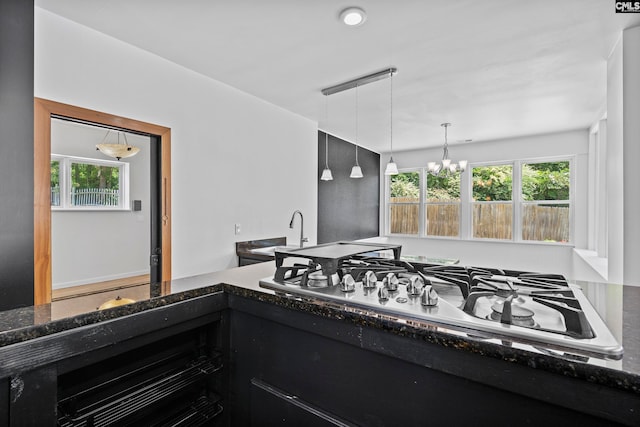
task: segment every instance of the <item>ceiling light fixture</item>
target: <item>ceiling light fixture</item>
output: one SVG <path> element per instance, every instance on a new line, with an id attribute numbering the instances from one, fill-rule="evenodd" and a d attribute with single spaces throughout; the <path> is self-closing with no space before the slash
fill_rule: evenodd
<path id="1" fill-rule="evenodd" d="M 117 143 L 109 143 L 105 142 L 111 131 L 108 129 L 102 140 L 102 142 L 96 145 L 96 149 L 107 156 L 116 158 L 117 159 L 132 157 L 140 151 L 140 148 L 130 145 L 127 140 L 126 133 L 122 132 L 117 131 Z M 123 136 L 124 143 L 120 143 L 120 136 L 121 132 Z"/>
<path id="2" fill-rule="evenodd" d="M 362 178 L 363 174 L 360 166 L 358 160 L 358 86 L 356 86 L 355 91 L 355 122 L 356 126 L 355 139 L 355 147 L 356 149 L 355 153 L 356 155 L 355 160 L 355 164 L 352 168 L 350 178 Z"/>
<path id="3" fill-rule="evenodd" d="M 386 167 L 385 171 L 385 175 L 397 175 L 399 172 L 396 164 L 393 159 L 393 72 L 390 79 L 390 149 L 391 147 L 390 155 L 390 159 Z"/>
<path id="4" fill-rule="evenodd" d="M 328 97 L 326 97 L 325 108 L 326 125 L 325 134 L 325 167 L 323 171 L 320 179 L 323 181 L 329 181 L 333 180 L 332 173 L 328 165 L 328 126 L 329 122 L 328 105 Z"/>
<path id="5" fill-rule="evenodd" d="M 392 128 L 393 110 L 392 100 L 393 96 L 393 75 L 397 73 L 397 68 L 392 67 L 376 72 L 336 85 L 322 89 L 321 93 L 326 96 L 354 88 L 370 83 L 378 81 L 389 77 L 391 78 L 390 91 L 390 96 L 391 100 L 390 107 L 390 122 L 391 144 L 391 154 L 393 154 L 393 132 Z M 393 158 L 391 156 L 391 160 L 386 169 L 385 174 L 390 175 L 394 175 L 398 173 L 396 164 L 393 162 Z M 359 168 L 357 157 L 358 146 L 357 145 L 357 134 L 356 137 L 356 166 Z M 357 93 L 356 95 L 356 111 L 357 109 Z"/>
<path id="6" fill-rule="evenodd" d="M 345 25 L 352 26 L 358 26 L 363 24 L 366 20 L 366 14 L 364 10 L 358 7 L 350 7 L 341 11 L 339 15 L 340 19 Z"/>
<path id="7" fill-rule="evenodd" d="M 448 148 L 447 129 L 452 123 L 442 123 L 441 125 L 445 130 L 445 140 L 443 150 L 443 158 L 440 163 L 430 162 L 427 165 L 428 171 L 431 175 L 440 176 L 446 176 L 458 172 L 465 172 L 467 165 L 467 160 L 461 160 L 457 163 L 453 163 L 449 157 Z"/>

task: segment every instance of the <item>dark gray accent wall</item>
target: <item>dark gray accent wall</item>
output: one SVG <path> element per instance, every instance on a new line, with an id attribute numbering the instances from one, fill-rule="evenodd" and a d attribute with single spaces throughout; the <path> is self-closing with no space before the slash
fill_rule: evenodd
<path id="1" fill-rule="evenodd" d="M 358 158 L 364 177 L 359 179 L 348 178 L 352 167 L 355 163 L 355 145 L 329 134 L 329 166 L 332 171 L 334 180 L 330 181 L 321 181 L 320 177 L 325 166 L 325 132 L 318 131 L 318 217 L 317 238 L 318 244 L 344 240 L 351 240 L 379 236 L 380 158 L 380 154 L 358 147 Z"/>
<path id="2" fill-rule="evenodd" d="M 34 198 L 33 159 L 33 127 L 34 117 L 33 108 L 34 86 L 34 4 L 32 0 L 0 0 L 0 310 L 33 305 L 34 256 L 33 251 L 34 225 L 33 202 Z"/>

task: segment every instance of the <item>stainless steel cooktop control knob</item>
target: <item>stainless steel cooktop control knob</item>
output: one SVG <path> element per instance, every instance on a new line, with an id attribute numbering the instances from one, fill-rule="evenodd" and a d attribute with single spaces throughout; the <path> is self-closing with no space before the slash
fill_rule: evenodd
<path id="1" fill-rule="evenodd" d="M 342 279 L 340 283 L 340 290 L 343 292 L 353 292 L 355 289 L 355 281 L 351 274 L 345 274 Z"/>
<path id="2" fill-rule="evenodd" d="M 436 292 L 431 285 L 427 285 L 422 289 L 421 300 L 421 304 L 424 306 L 436 306 L 438 303 L 438 296 Z"/>
<path id="3" fill-rule="evenodd" d="M 424 286 L 424 281 L 420 276 L 414 275 L 409 278 L 409 282 L 406 286 L 407 294 L 411 296 L 419 296 Z"/>
<path id="4" fill-rule="evenodd" d="M 377 278 L 374 272 L 372 271 L 367 271 L 364 276 L 362 283 L 364 288 L 375 288 L 377 285 Z"/>
<path id="5" fill-rule="evenodd" d="M 396 291 L 398 288 L 399 280 L 395 273 L 388 273 L 383 279 L 383 287 L 387 288 L 390 291 Z"/>
<path id="6" fill-rule="evenodd" d="M 383 287 L 380 287 L 378 291 L 378 296 L 379 300 L 383 301 L 387 301 L 389 298 L 389 291 L 387 288 Z"/>

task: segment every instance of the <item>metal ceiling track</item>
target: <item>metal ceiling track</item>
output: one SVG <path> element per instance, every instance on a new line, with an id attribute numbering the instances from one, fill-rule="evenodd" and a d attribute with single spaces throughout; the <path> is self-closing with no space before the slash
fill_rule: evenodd
<path id="1" fill-rule="evenodd" d="M 343 91 L 355 88 L 356 87 L 375 82 L 383 79 L 388 78 L 397 73 L 397 68 L 393 67 L 386 69 L 339 84 L 321 90 L 322 94 L 326 96 L 334 94 Z"/>

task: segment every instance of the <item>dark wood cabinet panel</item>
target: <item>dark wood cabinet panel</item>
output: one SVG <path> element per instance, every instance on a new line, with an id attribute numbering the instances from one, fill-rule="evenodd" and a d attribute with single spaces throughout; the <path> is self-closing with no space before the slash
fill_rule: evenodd
<path id="1" fill-rule="evenodd" d="M 340 426 L 345 427 L 353 425 L 320 408 L 316 407 L 285 391 L 257 379 L 251 379 L 250 411 L 251 425 L 256 426 L 272 426 L 276 425 L 296 427 L 300 426 L 311 427 L 319 427 Z"/>
<path id="2" fill-rule="evenodd" d="M 10 419 L 7 425 L 11 427 L 32 426 L 40 426 L 55 425 L 55 418 L 57 399 L 56 385 L 57 371 L 54 365 L 40 368 L 14 376 L 10 380 Z"/>
<path id="3" fill-rule="evenodd" d="M 250 425 L 252 416 L 244 409 L 248 400 L 252 409 L 255 404 L 262 417 L 276 419 L 280 411 L 291 416 L 290 409 L 274 402 L 271 414 L 264 414 L 270 408 L 257 401 L 253 383 L 258 379 L 340 419 L 356 425 L 399 425 L 410 426 L 433 425 L 490 425 L 494 426 L 533 425 L 556 425 L 567 420 L 582 426 L 604 426 L 617 424 L 561 405 L 532 398 L 525 395 L 403 360 L 403 353 L 421 352 L 420 357 L 429 364 L 446 366 L 465 365 L 462 370 L 480 370 L 506 384 L 529 381 L 527 367 L 510 369 L 504 361 L 504 369 L 494 369 L 484 356 L 475 356 L 451 349 L 437 349 L 432 345 L 401 337 L 405 343 L 387 348 L 386 332 L 313 316 L 304 316 L 292 311 L 271 306 L 263 311 L 254 303 L 232 311 L 231 328 L 231 354 L 234 368 L 231 374 L 231 409 L 233 425 Z M 580 394 L 589 391 L 569 382 L 541 382 L 536 387 L 558 387 L 568 400 L 578 399 Z"/>
<path id="4" fill-rule="evenodd" d="M 637 395 L 450 347 L 354 322 L 324 317 L 259 300 L 220 292 L 0 348 L 0 425 L 82 425 L 85 419 L 98 424 L 100 411 L 116 416 L 118 425 L 155 422 L 173 425 L 184 419 L 198 420 L 197 425 L 290 425 L 321 426 L 331 425 L 404 426 L 441 425 L 560 425 L 568 421 L 583 426 L 638 425 L 636 415 L 627 411 L 637 406 Z M 127 405 L 141 409 L 129 413 Z"/>
<path id="5" fill-rule="evenodd" d="M 228 388 L 226 366 L 228 349 L 225 295 L 220 292 L 141 312 L 0 348 L 0 426 L 46 425 L 67 427 L 90 425 L 179 425 L 187 419 L 191 425 L 229 425 L 224 407 Z"/>
<path id="6" fill-rule="evenodd" d="M 0 248 L 0 273 L 2 280 L 0 287 L 0 310 L 31 306 L 34 300 L 34 152 L 33 142 L 34 136 L 34 4 L 33 0 L 2 0 L 0 4 L 0 76 L 0 182 Z"/>

